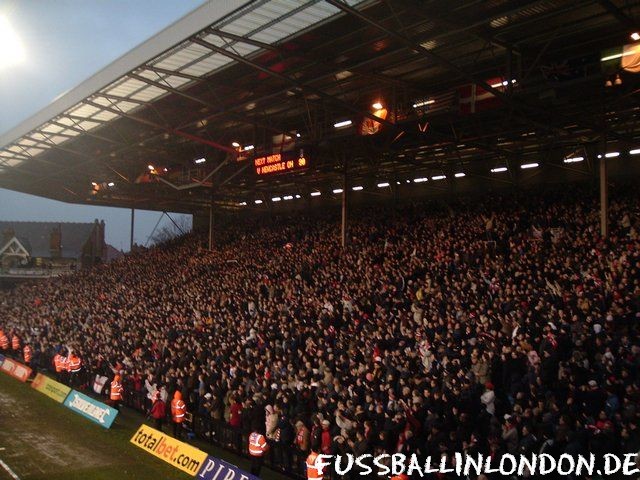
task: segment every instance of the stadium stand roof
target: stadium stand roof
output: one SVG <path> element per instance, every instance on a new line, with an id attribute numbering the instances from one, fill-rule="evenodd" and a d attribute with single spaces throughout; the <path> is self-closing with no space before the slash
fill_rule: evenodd
<path id="1" fill-rule="evenodd" d="M 2 187 L 71 202 L 176 211 L 196 212 L 214 203 L 221 208 L 237 208 L 287 191 L 308 196 L 312 190 L 336 188 L 347 167 L 354 185 L 384 179 L 452 177 L 458 172 L 481 176 L 494 166 L 538 162 L 566 170 L 566 157 L 594 157 L 608 139 L 625 155 L 639 147 L 637 76 L 634 70 L 635 47 L 628 47 L 640 1 L 493 0 L 474 2 L 463 0 L 254 0 L 210 1 L 122 57 L 21 124 L 0 137 L 0 183 Z M 253 158 L 285 151 L 306 157 L 309 166 L 301 171 L 262 176 L 255 174 Z M 352 123 L 340 129 L 334 125 L 349 119 Z M 512 172 L 505 181 L 514 181 Z"/>

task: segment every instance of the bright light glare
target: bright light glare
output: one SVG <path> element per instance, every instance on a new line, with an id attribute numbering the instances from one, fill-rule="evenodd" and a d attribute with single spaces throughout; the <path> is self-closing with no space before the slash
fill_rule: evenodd
<path id="1" fill-rule="evenodd" d="M 344 120 L 346 121 L 341 121 L 334 124 L 334 127 L 337 128 L 341 128 L 346 127 L 352 125 L 352 121 L 350 120 Z"/>
<path id="2" fill-rule="evenodd" d="M 537 163 L 530 163 L 526 164 L 523 164 L 521 165 L 521 169 L 527 169 L 536 168 L 540 165 Z"/>
<path id="3" fill-rule="evenodd" d="M 621 154 L 618 152 L 609 152 L 605 154 L 605 158 L 614 158 L 619 156 Z"/>
<path id="4" fill-rule="evenodd" d="M 378 183 L 377 186 L 379 188 L 389 187 L 390 184 L 387 182 L 381 182 L 383 183 Z"/>
<path id="5" fill-rule="evenodd" d="M 493 173 L 499 173 L 507 171 L 507 168 L 505 167 L 498 167 L 491 169 L 492 174 Z"/>
<path id="6" fill-rule="evenodd" d="M 633 40 L 636 41 L 640 40 L 640 33 L 636 32 L 634 32 L 630 35 Z"/>
<path id="7" fill-rule="evenodd" d="M 466 176 L 464 172 L 457 172 L 459 173 L 455 173 L 455 177 L 457 178 L 461 178 Z"/>
<path id="8" fill-rule="evenodd" d="M 343 193 L 343 189 L 337 188 L 333 190 L 334 195 L 335 194 L 338 194 Z"/>
<path id="9" fill-rule="evenodd" d="M 0 15 L 0 69 L 16 65 L 24 62 L 26 57 L 24 48 L 20 39 L 8 20 L 5 16 Z"/>
<path id="10" fill-rule="evenodd" d="M 438 176 L 433 176 L 432 179 L 433 180 L 435 181 L 440 180 L 446 179 L 446 175 L 436 175 Z"/>
<path id="11" fill-rule="evenodd" d="M 363 190 L 363 186 L 355 186 L 351 188 L 355 191 L 359 191 Z"/>
<path id="12" fill-rule="evenodd" d="M 372 106 L 374 109 L 379 110 L 383 108 L 383 105 L 379 102 L 374 102 Z"/>
<path id="13" fill-rule="evenodd" d="M 640 149 L 634 149 L 629 151 L 629 154 L 634 155 L 640 154 Z"/>
<path id="14" fill-rule="evenodd" d="M 576 157 L 573 157 L 564 159 L 563 162 L 566 163 L 575 163 L 582 162 L 584 159 L 584 157 L 580 156 Z"/>
<path id="15" fill-rule="evenodd" d="M 316 196 L 320 196 L 321 194 L 321 192 L 317 191 L 318 192 L 313 192 L 312 191 L 311 196 L 315 197 Z"/>

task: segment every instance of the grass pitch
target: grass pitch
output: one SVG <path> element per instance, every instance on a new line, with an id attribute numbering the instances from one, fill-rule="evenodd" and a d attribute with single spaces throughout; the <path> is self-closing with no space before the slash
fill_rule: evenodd
<path id="1" fill-rule="evenodd" d="M 131 444 L 129 440 L 143 421 L 143 416 L 129 409 L 122 409 L 111 429 L 107 430 L 87 420 L 24 384 L 0 373 L 0 459 L 22 480 L 186 480 L 192 477 L 165 463 Z M 198 448 L 237 465 L 245 470 L 249 469 L 248 461 L 203 442 L 189 442 Z M 281 480 L 287 478 L 264 468 L 260 476 L 267 480 Z M 0 466 L 0 480 L 14 480 L 5 469 Z"/>

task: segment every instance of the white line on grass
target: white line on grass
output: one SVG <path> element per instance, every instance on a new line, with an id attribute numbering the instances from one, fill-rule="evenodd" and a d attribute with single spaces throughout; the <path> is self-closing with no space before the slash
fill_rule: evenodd
<path id="1" fill-rule="evenodd" d="M 4 461 L 0 460 L 0 466 L 2 466 L 9 474 L 14 480 L 20 480 L 20 478 Z"/>

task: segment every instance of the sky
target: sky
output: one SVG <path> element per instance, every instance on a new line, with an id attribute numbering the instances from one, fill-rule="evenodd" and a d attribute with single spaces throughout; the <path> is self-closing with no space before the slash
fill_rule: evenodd
<path id="1" fill-rule="evenodd" d="M 0 132 L 7 131 L 43 108 L 58 96 L 77 85 L 122 55 L 202 4 L 204 0 L 0 0 L 0 17 L 5 17 L 20 42 L 24 53 L 22 62 L 6 66 L 0 60 Z M 92 222 L 97 218 L 106 221 L 106 241 L 118 249 L 129 250 L 130 222 L 130 210 L 69 204 L 0 189 L 0 220 Z M 136 211 L 134 238 L 136 243 L 144 245 L 161 215 L 161 212 Z M 165 216 L 158 228 L 171 224 Z M 172 215 L 177 221 L 182 215 Z"/>

